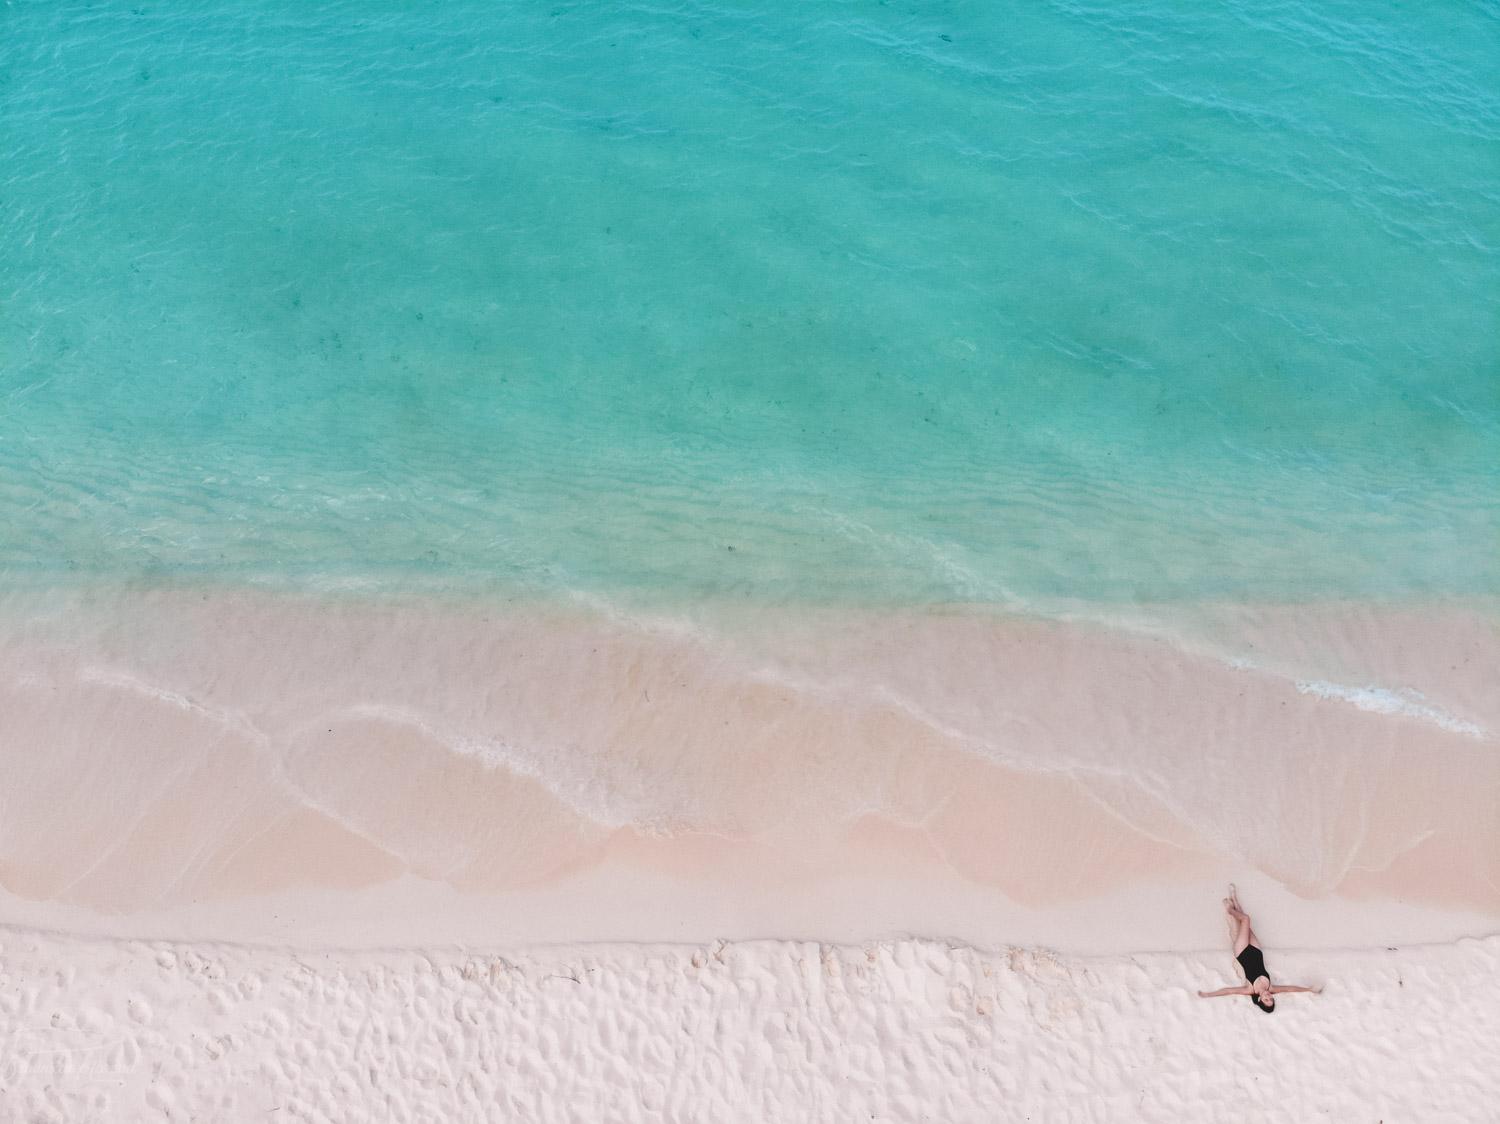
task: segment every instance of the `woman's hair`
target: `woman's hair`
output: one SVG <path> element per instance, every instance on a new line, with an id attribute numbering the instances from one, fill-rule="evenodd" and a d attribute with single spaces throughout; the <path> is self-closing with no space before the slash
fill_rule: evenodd
<path id="1" fill-rule="evenodd" d="M 1274 997 L 1270 997 L 1270 1006 L 1265 1005 L 1261 1000 L 1259 996 L 1252 993 L 1252 1002 L 1261 1010 L 1266 1013 L 1274 1013 L 1275 1007 L 1275 1002 Z"/>

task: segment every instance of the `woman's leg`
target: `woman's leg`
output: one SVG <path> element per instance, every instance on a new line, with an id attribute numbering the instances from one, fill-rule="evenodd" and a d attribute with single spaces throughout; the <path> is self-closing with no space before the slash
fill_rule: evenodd
<path id="1" fill-rule="evenodd" d="M 1262 947 L 1252 928 L 1249 916 L 1243 909 L 1238 901 L 1236 887 L 1231 883 L 1229 901 L 1235 913 L 1243 920 L 1246 930 L 1246 943 L 1255 945 L 1257 947 Z M 1242 949 L 1245 945 L 1241 944 L 1237 950 Z"/>
<path id="2" fill-rule="evenodd" d="M 1249 944 L 1256 943 L 1249 917 L 1232 897 L 1224 901 L 1229 928 L 1232 951 L 1236 958 Z"/>

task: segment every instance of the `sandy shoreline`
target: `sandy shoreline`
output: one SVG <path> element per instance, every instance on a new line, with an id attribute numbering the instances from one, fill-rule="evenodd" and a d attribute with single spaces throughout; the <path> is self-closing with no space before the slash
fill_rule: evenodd
<path id="1" fill-rule="evenodd" d="M 1485 1121 L 1500 1094 L 1493 1058 L 1500 919 L 1500 704 L 1488 676 L 1500 657 L 1494 606 L 1203 606 L 1170 622 L 1042 619 L 982 611 L 629 614 L 607 605 L 469 605 L 180 592 L 39 599 L 0 610 L 0 710 L 7 777 L 0 808 L 0 1108 L 24 1120 L 587 1121 L 1174 1121 L 1234 1113 L 1251 1120 Z M 1328 984 L 1267 1020 L 1240 999 L 1198 1001 L 1193 990 L 1235 983 L 1217 900 L 1229 879 L 1239 883 L 1280 981 Z"/>
<path id="2" fill-rule="evenodd" d="M 1500 660 L 1500 629 L 1490 607 L 1204 607 L 1176 633 L 956 610 L 876 614 L 802 609 L 686 618 L 622 613 L 610 607 L 332 601 L 264 594 L 175 592 L 65 598 L 5 607 L 0 656 L 8 776 L 0 834 L 4 919 L 87 932 L 123 931 L 149 917 L 152 936 L 352 943 L 383 909 L 401 909 L 409 944 L 477 939 L 495 919 L 522 909 L 548 921 L 503 929 L 515 941 L 783 936 L 864 937 L 938 931 L 967 941 L 1033 941 L 1105 951 L 1040 922 L 1121 892 L 1164 901 L 1180 926 L 1204 889 L 1264 874 L 1268 893 L 1389 905 L 1410 939 L 1490 931 L 1500 916 L 1500 706 L 1486 675 Z M 1182 946 L 1159 924 L 1117 926 L 1113 951 Z M 615 917 L 640 897 L 639 923 L 590 922 L 612 885 Z M 325 900 L 290 916 L 307 924 L 269 924 L 267 902 Z M 406 909 L 425 886 L 451 892 L 449 907 Z M 1341 907 L 1293 933 L 1311 946 Z M 841 909 L 880 923 L 840 925 Z"/>

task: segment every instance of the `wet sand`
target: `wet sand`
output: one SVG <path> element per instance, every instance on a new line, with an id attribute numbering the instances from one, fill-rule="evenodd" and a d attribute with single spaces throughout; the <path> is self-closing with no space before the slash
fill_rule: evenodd
<path id="1" fill-rule="evenodd" d="M 1177 946 L 1203 894 L 1229 877 L 1260 879 L 1276 900 L 1310 902 L 1301 942 L 1312 944 L 1357 902 L 1404 927 L 1405 938 L 1449 939 L 1500 916 L 1500 705 L 1484 670 L 1500 665 L 1500 632 L 1488 607 L 1206 606 L 1173 622 L 1048 620 L 957 607 L 912 611 L 789 608 L 775 612 L 626 613 L 613 606 L 341 599 L 182 591 L 44 599 L 6 608 L 0 658 L 8 778 L 0 845 L 6 919 L 88 932 L 367 944 L 388 912 L 400 943 L 440 943 L 498 931 L 526 941 L 802 936 L 848 939 L 934 931 L 976 941 L 1037 939 L 1097 951 Z"/>

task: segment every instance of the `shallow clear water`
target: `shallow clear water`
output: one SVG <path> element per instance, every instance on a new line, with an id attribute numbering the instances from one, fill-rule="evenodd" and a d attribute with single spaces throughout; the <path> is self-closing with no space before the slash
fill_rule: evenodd
<path id="1" fill-rule="evenodd" d="M 1500 94 L 1493 81 L 1500 26 L 1493 6 L 1466 4 L 743 4 L 21 3 L 0 7 L 0 562 L 12 586 L 82 580 L 271 582 L 320 588 L 581 590 L 601 594 L 999 603 L 1500 593 Z"/>

